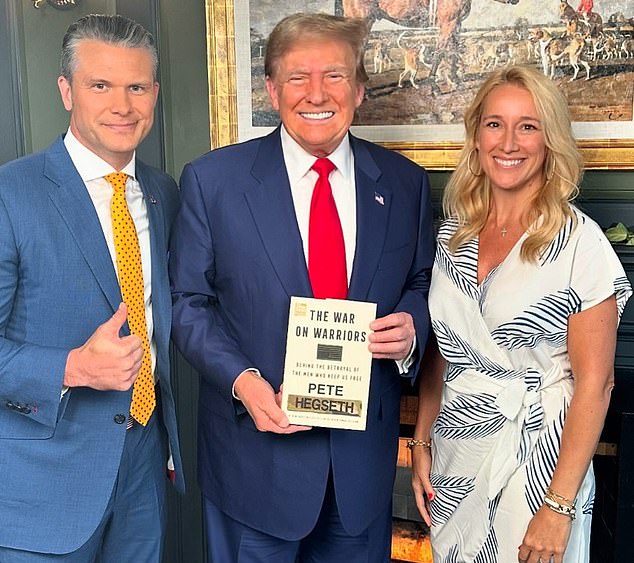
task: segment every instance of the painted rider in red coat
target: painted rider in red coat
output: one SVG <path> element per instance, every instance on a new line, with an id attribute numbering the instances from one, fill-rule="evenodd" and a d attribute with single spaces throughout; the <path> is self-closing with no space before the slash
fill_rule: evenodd
<path id="1" fill-rule="evenodd" d="M 577 7 L 577 12 L 587 17 L 589 17 L 592 12 L 593 8 L 593 0 L 581 0 L 581 1 L 578 8 Z"/>

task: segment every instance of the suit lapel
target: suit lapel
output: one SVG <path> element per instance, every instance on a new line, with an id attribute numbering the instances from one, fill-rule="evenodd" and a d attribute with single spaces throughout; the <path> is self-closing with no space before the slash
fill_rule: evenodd
<path id="1" fill-rule="evenodd" d="M 263 138 L 251 172 L 257 182 L 246 192 L 245 196 L 268 256 L 282 284 L 289 295 L 312 296 L 303 248 L 281 147 L 279 128 L 267 137 Z"/>
<path id="2" fill-rule="evenodd" d="M 151 271 L 152 289 L 152 309 L 154 320 L 154 329 L 158 339 L 159 335 L 169 334 L 169 319 L 164 313 L 171 310 L 171 298 L 168 291 L 166 267 L 167 257 L 167 246 L 165 226 L 165 201 L 162 201 L 160 189 L 144 164 L 137 159 L 136 164 L 137 177 L 144 195 L 149 224 L 151 257 L 152 265 Z"/>
<path id="3" fill-rule="evenodd" d="M 119 285 L 111 258 L 96 211 L 83 181 L 77 172 L 60 137 L 48 150 L 45 158 L 44 175 L 56 185 L 49 190 L 49 197 L 65 222 L 85 260 L 113 309 L 116 310 L 121 300 Z"/>
<path id="4" fill-rule="evenodd" d="M 387 231 L 392 192 L 390 188 L 380 183 L 381 172 L 364 144 L 360 143 L 356 138 L 350 135 L 351 146 L 354 154 L 355 168 L 357 219 L 356 249 L 349 289 L 348 298 L 354 300 L 366 300 L 373 279 L 383 250 Z"/>
<path id="5" fill-rule="evenodd" d="M 257 183 L 245 195 L 264 246 L 281 282 L 289 295 L 312 296 L 303 248 L 282 153 L 279 128 L 263 139 L 251 172 Z M 350 135 L 355 161 L 355 170 L 357 217 L 356 250 L 348 295 L 348 299 L 361 300 L 366 299 L 380 259 L 386 238 L 392 190 L 380 182 L 382 173 L 364 145 Z"/>

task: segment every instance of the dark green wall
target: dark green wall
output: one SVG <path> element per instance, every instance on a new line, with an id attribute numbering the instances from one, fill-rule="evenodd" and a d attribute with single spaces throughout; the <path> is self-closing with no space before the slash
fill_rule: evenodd
<path id="1" fill-rule="evenodd" d="M 208 125 L 209 121 L 207 91 L 206 34 L 204 0 L 175 0 L 159 2 L 161 74 L 163 113 L 165 169 L 178 180 L 184 164 L 208 150 L 210 146 Z M 172 494 L 170 500 L 170 524 L 165 559 L 165 563 L 202 563 L 204 559 L 204 542 L 201 495 L 196 483 L 196 439 L 198 376 L 176 352 L 173 356 L 173 367 L 181 443 L 187 487 L 185 498 Z"/>
<path id="2" fill-rule="evenodd" d="M 93 12 L 120 13 L 136 18 L 155 33 L 159 41 L 161 95 L 156 124 L 151 136 L 140 151 L 144 160 L 163 167 L 177 179 L 184 164 L 209 149 L 207 82 L 204 0 L 82 0 L 76 9 L 60 12 L 47 5 L 35 11 L 30 0 L 0 0 L 0 97 L 3 101 L 0 111 L 0 163 L 44 147 L 67 128 L 68 118 L 61 104 L 56 84 L 60 44 L 63 33 L 69 24 L 83 14 Z M 195 482 L 195 444 L 197 397 L 197 377 L 178 355 L 174 355 L 173 363 L 176 393 L 188 491 L 185 497 L 170 496 L 170 528 L 165 559 L 166 563 L 202 563 L 204 550 L 200 493 Z M 590 201 L 597 219 L 605 225 L 616 220 L 634 224 L 634 172 L 586 172 L 582 188 L 583 200 Z M 432 171 L 431 178 L 437 204 L 448 173 Z"/>
<path id="3" fill-rule="evenodd" d="M 160 35 L 162 70 L 163 100 L 165 111 L 165 139 L 166 165 L 168 172 L 178 178 L 185 163 L 210 149 L 208 102 L 207 92 L 208 88 L 206 57 L 206 36 L 204 0 L 165 0 L 160 3 Z"/>
<path id="4" fill-rule="evenodd" d="M 634 171 L 596 171 L 590 170 L 585 172 L 581 187 L 581 198 L 610 198 L 618 200 L 629 200 L 634 201 Z M 431 179 L 434 190 L 434 197 L 439 198 L 443 187 L 449 176 L 449 172 L 431 172 Z M 629 217 L 629 224 L 634 223 L 634 217 Z M 632 166 L 634 169 L 634 151 L 633 149 L 632 160 Z"/>

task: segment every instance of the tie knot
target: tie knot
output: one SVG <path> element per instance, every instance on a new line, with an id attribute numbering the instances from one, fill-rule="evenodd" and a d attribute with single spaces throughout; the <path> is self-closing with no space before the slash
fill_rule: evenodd
<path id="1" fill-rule="evenodd" d="M 117 173 L 112 173 L 105 176 L 104 175 L 104 179 L 112 186 L 115 191 L 125 190 L 126 183 L 128 176 L 126 173 L 120 172 L 115 172 Z"/>
<path id="2" fill-rule="evenodd" d="M 328 178 L 329 174 L 336 168 L 334 164 L 327 158 L 319 158 L 314 163 L 311 168 L 318 173 L 320 178 Z"/>

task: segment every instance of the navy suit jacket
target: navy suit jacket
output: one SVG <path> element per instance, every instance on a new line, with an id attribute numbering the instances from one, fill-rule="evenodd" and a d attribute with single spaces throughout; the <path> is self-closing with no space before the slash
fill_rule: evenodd
<path id="1" fill-rule="evenodd" d="M 99 524 L 116 480 L 125 434 L 132 392 L 102 392 L 83 387 L 72 388 L 60 399 L 68 351 L 83 344 L 98 326 L 110 318 L 122 300 L 115 270 L 93 203 L 60 138 L 45 151 L 0 166 L 0 480 L 0 545 L 11 548 L 56 553 L 72 552 L 86 542 Z M 167 243 L 177 206 L 177 193 L 174 181 L 166 175 L 137 161 L 136 172 L 147 201 L 151 240 L 153 317 L 164 420 L 175 461 L 179 488 L 184 488 L 180 458 L 168 357 L 171 313 L 167 266 Z"/>
<path id="2" fill-rule="evenodd" d="M 199 412 L 199 478 L 204 494 L 228 515 L 249 526 L 284 539 L 300 539 L 311 530 L 320 511 L 331 463 L 337 500 L 343 524 L 351 535 L 361 532 L 390 502 L 395 469 L 399 423 L 400 378 L 394 360 L 373 360 L 367 427 L 365 432 L 317 429 L 286 436 L 259 432 L 242 406 L 232 398 L 231 390 L 236 377 L 246 368 L 258 368 L 276 391 L 282 382 L 290 296 L 313 296 L 283 156 L 279 128 L 266 137 L 213 151 L 186 166 L 181 179 L 181 209 L 175 223 L 169 260 L 173 302 L 173 340 L 201 377 Z M 348 294 L 350 299 L 375 302 L 379 318 L 395 311 L 407 311 L 413 315 L 419 347 L 424 346 L 428 331 L 427 295 L 434 252 L 428 179 L 424 170 L 396 153 L 350 136 L 355 164 L 357 215 L 356 251 Z M 415 374 L 420 362 L 418 357 L 408 374 Z"/>

